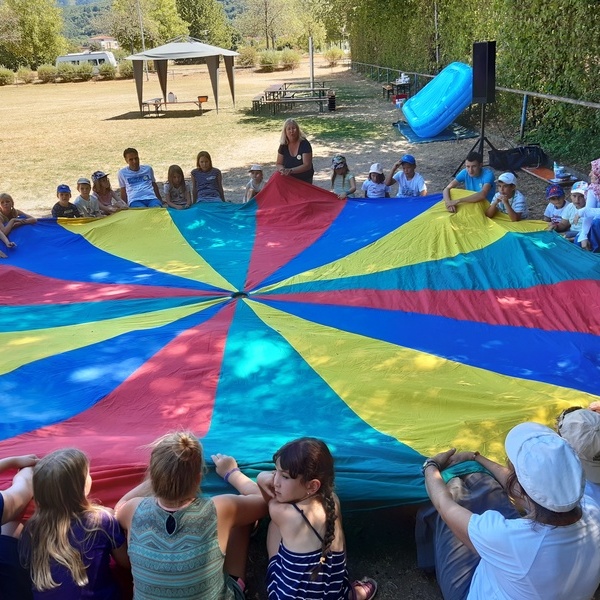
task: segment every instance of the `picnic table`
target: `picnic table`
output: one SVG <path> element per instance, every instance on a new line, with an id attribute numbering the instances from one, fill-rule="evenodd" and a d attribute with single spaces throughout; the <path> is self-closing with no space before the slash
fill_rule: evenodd
<path id="1" fill-rule="evenodd" d="M 284 82 L 283 85 L 285 90 L 298 86 L 299 87 L 322 88 L 326 88 L 327 86 L 325 81 L 293 81 L 289 82 Z"/>
<path id="2" fill-rule="evenodd" d="M 252 108 L 253 112 L 259 112 L 265 105 L 273 115 L 281 110 L 301 103 L 314 102 L 318 104 L 320 113 L 324 111 L 324 104 L 327 100 L 329 90 L 326 86 L 326 81 L 313 82 L 313 84 L 309 81 L 294 81 L 290 82 L 276 83 L 266 88 L 262 94 L 253 98 L 252 103 Z"/>

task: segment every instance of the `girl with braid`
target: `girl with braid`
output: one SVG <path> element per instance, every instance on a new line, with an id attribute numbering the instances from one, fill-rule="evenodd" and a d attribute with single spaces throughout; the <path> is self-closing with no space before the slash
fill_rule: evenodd
<path id="1" fill-rule="evenodd" d="M 274 454 L 276 471 L 259 473 L 256 484 L 243 474 L 232 457 L 218 454 L 212 457 L 219 474 L 242 494 L 261 494 L 268 503 L 271 520 L 267 538 L 269 561 L 267 576 L 268 600 L 369 600 L 375 596 L 377 589 L 376 581 L 367 578 L 350 584 L 347 576 L 345 543 L 340 514 L 340 503 L 334 492 L 334 467 L 333 458 L 326 444 L 315 438 L 305 437 L 287 443 Z"/>

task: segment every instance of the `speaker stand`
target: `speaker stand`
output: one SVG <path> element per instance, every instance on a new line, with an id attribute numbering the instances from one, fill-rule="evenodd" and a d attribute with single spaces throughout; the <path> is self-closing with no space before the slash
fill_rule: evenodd
<path id="1" fill-rule="evenodd" d="M 485 115 L 486 103 L 480 103 L 480 133 L 478 138 L 469 152 L 477 151 L 484 158 L 484 146 L 486 143 L 490 150 L 496 151 L 497 150 L 491 142 L 485 135 Z M 463 160 L 452 175 L 455 177 L 465 163 L 466 159 Z"/>

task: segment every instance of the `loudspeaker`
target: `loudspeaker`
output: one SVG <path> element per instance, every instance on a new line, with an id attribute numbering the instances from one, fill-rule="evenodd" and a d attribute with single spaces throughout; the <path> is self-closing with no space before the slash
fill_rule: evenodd
<path id="1" fill-rule="evenodd" d="M 482 104 L 495 103 L 495 74 L 496 42 L 494 41 L 473 43 L 473 102 Z"/>

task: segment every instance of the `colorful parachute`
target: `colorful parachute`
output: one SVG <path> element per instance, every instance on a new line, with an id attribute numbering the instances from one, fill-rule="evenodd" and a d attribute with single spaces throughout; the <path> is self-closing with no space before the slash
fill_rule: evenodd
<path id="1" fill-rule="evenodd" d="M 91 456 L 95 496 L 110 505 L 139 480 L 147 463 L 149 442 L 175 428 L 190 428 L 202 438 L 207 456 L 216 452 L 232 453 L 249 474 L 269 465 L 273 452 L 285 441 L 305 434 L 324 438 L 335 453 L 338 491 L 345 502 L 384 504 L 413 503 L 426 498 L 420 468 L 424 456 L 454 445 L 464 449 L 479 449 L 502 459 L 505 432 L 515 423 L 529 419 L 549 423 L 566 405 L 588 405 L 600 389 L 600 259 L 569 244 L 538 222 L 512 223 L 503 218 L 486 219 L 480 205 L 465 205 L 453 216 L 445 211 L 439 194 L 421 198 L 340 201 L 328 192 L 276 174 L 256 201 L 245 205 L 197 205 L 186 211 L 130 210 L 102 220 L 47 220 L 14 231 L 17 247 L 1 265 L 0 322 L 3 356 L 0 372 L 0 455 L 43 453 L 62 446 L 79 446 Z M 226 485 L 210 472 L 203 487 L 210 492 L 225 491 Z"/>

